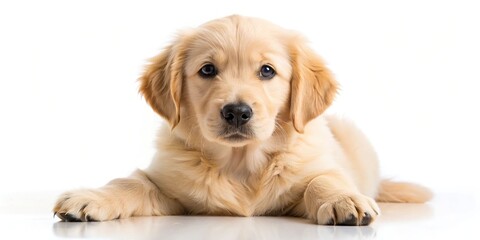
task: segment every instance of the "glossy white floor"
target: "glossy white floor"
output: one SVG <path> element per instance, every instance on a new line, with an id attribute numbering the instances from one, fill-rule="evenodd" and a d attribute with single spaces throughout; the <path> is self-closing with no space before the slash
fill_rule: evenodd
<path id="1" fill-rule="evenodd" d="M 60 222 L 58 218 L 53 218 L 50 209 L 53 198 L 49 195 L 27 194 L 15 196 L 0 196 L 0 239 L 39 239 L 72 238 L 131 239 L 440 239 L 477 239 L 478 205 L 473 195 L 451 194 L 437 194 L 434 200 L 427 204 L 381 204 L 382 214 L 376 222 L 367 227 L 317 226 L 303 219 L 284 217 L 253 217 L 249 218 L 237 217 L 187 216 L 141 217 L 105 222 L 78 223 Z"/>

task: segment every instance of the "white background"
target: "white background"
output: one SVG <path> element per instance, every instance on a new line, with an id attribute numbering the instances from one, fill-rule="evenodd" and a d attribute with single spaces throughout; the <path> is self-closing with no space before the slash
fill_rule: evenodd
<path id="1" fill-rule="evenodd" d="M 283 1 L 168 1 L 84 1 L 0 1 L 0 191 L 4 194 L 18 194 L 61 191 L 79 187 L 94 187 L 102 185 L 112 178 L 125 176 L 135 169 L 147 166 L 154 152 L 153 145 L 156 130 L 162 121 L 149 107 L 138 93 L 138 78 L 147 59 L 158 53 L 174 36 L 178 30 L 197 26 L 209 20 L 235 13 L 264 18 L 290 29 L 294 29 L 306 35 L 312 46 L 324 58 L 343 87 L 330 112 L 345 115 L 357 122 L 374 144 L 380 157 L 383 176 L 423 183 L 438 192 L 478 193 L 480 149 L 479 85 L 480 77 L 480 8 L 471 1 Z"/>

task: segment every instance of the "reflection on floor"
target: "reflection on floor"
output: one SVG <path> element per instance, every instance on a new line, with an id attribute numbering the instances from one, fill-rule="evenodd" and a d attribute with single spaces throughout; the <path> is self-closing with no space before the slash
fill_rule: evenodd
<path id="1" fill-rule="evenodd" d="M 11 234 L 16 238 L 35 239 L 68 238 L 149 239 L 295 239 L 440 239 L 462 239 L 461 236 L 471 237 L 470 232 L 474 230 L 476 205 L 473 196 L 449 195 L 444 195 L 436 198 L 429 204 L 381 204 L 382 214 L 372 225 L 366 227 L 318 226 L 304 219 L 285 217 L 253 217 L 249 218 L 239 217 L 189 216 L 140 217 L 104 222 L 77 223 L 61 222 L 50 215 L 42 214 L 38 215 L 32 214 L 0 213 L 0 224 L 3 236 Z"/>

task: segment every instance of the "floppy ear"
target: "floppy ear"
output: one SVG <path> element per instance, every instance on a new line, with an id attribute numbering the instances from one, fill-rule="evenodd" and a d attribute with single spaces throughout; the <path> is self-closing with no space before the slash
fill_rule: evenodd
<path id="1" fill-rule="evenodd" d="M 139 90 L 144 96 L 146 100 L 156 112 L 168 121 L 172 129 L 180 122 L 180 105 L 183 76 L 183 65 L 185 60 L 186 52 L 185 43 L 180 39 L 173 44 L 165 49 L 162 53 L 151 59 L 151 63 L 147 66 L 143 75 L 139 80 L 141 85 Z"/>
<path id="2" fill-rule="evenodd" d="M 306 45 L 305 41 L 297 38 L 294 42 L 290 49 L 291 54 L 292 74 L 290 104 L 290 116 L 293 122 L 294 127 L 298 133 L 303 133 L 304 127 L 309 121 L 315 118 L 325 111 L 328 106 L 332 103 L 337 91 L 337 83 L 318 55 Z"/>

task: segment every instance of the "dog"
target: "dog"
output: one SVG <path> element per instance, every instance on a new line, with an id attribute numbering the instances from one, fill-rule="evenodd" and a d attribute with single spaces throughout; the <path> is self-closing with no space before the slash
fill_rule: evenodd
<path id="1" fill-rule="evenodd" d="M 303 37 L 294 31 L 286 30 L 267 21 L 255 18 L 234 15 L 208 22 L 195 29 L 183 32 L 150 63 L 139 80 L 141 93 L 154 110 L 169 123 L 160 130 L 156 146 L 157 152 L 148 168 L 135 171 L 130 177 L 117 179 L 98 189 L 79 189 L 62 194 L 54 206 L 54 214 L 64 221 L 104 221 L 135 216 L 200 215 L 256 216 L 263 215 L 284 215 L 302 217 L 322 225 L 369 225 L 381 212 L 376 202 L 426 202 L 433 196 L 428 189 L 419 185 L 380 179 L 376 153 L 364 134 L 351 121 L 322 113 L 332 104 L 338 88 L 338 84 L 319 56 L 310 48 Z"/>

